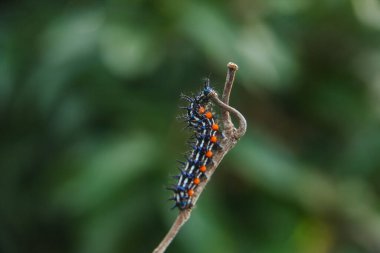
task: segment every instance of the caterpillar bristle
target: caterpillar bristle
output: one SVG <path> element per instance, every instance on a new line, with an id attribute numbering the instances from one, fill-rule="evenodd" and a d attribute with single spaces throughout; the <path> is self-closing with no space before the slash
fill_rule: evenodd
<path id="1" fill-rule="evenodd" d="M 185 173 L 184 168 L 178 168 L 180 167 L 177 168 L 181 174 L 182 175 Z"/>
<path id="2" fill-rule="evenodd" d="M 216 142 L 213 148 L 215 149 L 213 150 L 222 150 L 223 149 L 219 142 Z"/>
<path id="3" fill-rule="evenodd" d="M 188 116 L 184 114 L 183 115 L 179 115 L 175 118 L 178 120 L 184 120 L 184 122 L 186 122 L 188 118 Z"/>
<path id="4" fill-rule="evenodd" d="M 182 165 L 186 165 L 186 163 L 180 160 L 175 160 Z"/>
<path id="5" fill-rule="evenodd" d="M 170 186 L 165 188 L 170 191 L 174 191 L 175 193 L 176 187 L 174 186 Z"/>
<path id="6" fill-rule="evenodd" d="M 186 99 L 192 101 L 193 99 L 193 98 L 185 94 L 181 93 L 180 96 L 180 98 Z"/>
<path id="7" fill-rule="evenodd" d="M 208 176 L 204 173 L 203 172 L 201 176 L 202 180 L 207 180 L 208 178 Z"/>

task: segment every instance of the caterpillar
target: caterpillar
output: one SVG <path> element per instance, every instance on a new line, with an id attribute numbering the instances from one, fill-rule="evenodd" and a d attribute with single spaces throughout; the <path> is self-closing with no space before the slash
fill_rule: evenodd
<path id="1" fill-rule="evenodd" d="M 179 168 L 180 174 L 173 177 L 178 180 L 176 184 L 169 188 L 169 189 L 173 191 L 173 197 L 169 198 L 175 202 L 173 208 L 177 207 L 180 210 L 190 209 L 193 205 L 193 198 L 198 185 L 200 184 L 202 180 L 207 180 L 206 172 L 209 165 L 212 164 L 213 151 L 219 148 L 218 135 L 220 137 L 219 126 L 215 120 L 211 109 L 210 94 L 215 91 L 211 88 L 209 79 L 205 79 L 204 86 L 200 93 L 194 96 L 181 95 L 181 98 L 185 100 L 188 104 L 186 107 L 180 107 L 186 110 L 186 113 L 183 117 L 185 122 L 187 122 L 187 126 L 193 133 L 190 143 L 191 147 L 191 150 L 187 156 L 185 162 L 180 162 L 180 166 Z"/>

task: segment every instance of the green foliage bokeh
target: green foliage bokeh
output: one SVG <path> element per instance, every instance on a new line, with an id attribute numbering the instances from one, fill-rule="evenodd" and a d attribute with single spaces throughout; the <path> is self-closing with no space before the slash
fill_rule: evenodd
<path id="1" fill-rule="evenodd" d="M 222 91 L 228 61 L 240 65 L 230 102 L 247 117 L 248 133 L 225 158 L 199 201 L 190 219 L 167 252 L 207 252 L 314 253 L 334 252 L 341 253 L 380 252 L 380 155 L 380 2 L 376 0 L 317 0 L 311 1 L 295 0 L 179 1 L 169 0 L 147 1 L 44 1 L 35 1 L 3 1 L 0 5 L 0 202 L 0 251 L 5 253 L 22 252 L 77 252 L 84 253 L 151 252 L 167 231 L 176 215 L 167 199 L 171 194 L 164 189 L 170 182 L 169 175 L 176 174 L 176 162 L 187 149 L 185 142 L 187 134 L 177 120 L 180 93 L 198 92 L 203 77 L 210 77 L 216 90 Z"/>

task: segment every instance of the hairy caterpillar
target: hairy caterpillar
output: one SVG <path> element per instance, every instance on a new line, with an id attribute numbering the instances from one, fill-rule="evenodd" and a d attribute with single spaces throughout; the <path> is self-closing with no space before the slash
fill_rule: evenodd
<path id="1" fill-rule="evenodd" d="M 193 96 L 181 95 L 182 98 L 188 102 L 188 106 L 182 108 L 186 110 L 186 113 L 183 117 L 187 123 L 188 128 L 192 130 L 194 134 L 192 138 L 191 147 L 192 148 L 187 157 L 185 162 L 181 162 L 180 170 L 180 174 L 174 177 L 178 180 L 176 184 L 168 189 L 173 190 L 173 197 L 169 199 L 175 201 L 173 208 L 176 207 L 182 210 L 188 209 L 193 206 L 192 199 L 200 182 L 207 179 L 206 175 L 207 167 L 212 163 L 213 151 L 218 148 L 220 148 L 218 141 L 218 137 L 220 134 L 218 125 L 215 121 L 213 114 L 211 111 L 210 94 L 214 91 L 210 86 L 210 79 L 205 79 L 204 87 L 198 95 Z"/>

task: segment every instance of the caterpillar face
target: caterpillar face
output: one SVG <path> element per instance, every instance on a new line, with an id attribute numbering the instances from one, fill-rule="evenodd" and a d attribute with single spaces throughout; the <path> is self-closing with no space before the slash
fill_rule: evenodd
<path id="1" fill-rule="evenodd" d="M 207 97 L 207 95 L 208 97 L 210 93 L 214 91 L 210 85 L 210 80 L 208 78 L 205 80 L 205 84 L 203 90 L 203 95 Z"/>

